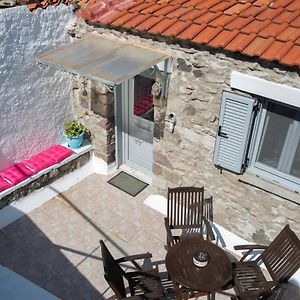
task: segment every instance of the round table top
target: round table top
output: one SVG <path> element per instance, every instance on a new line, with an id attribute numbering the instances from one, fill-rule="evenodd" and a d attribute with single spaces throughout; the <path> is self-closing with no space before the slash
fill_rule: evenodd
<path id="1" fill-rule="evenodd" d="M 197 291 L 210 292 L 221 290 L 232 278 L 232 265 L 230 260 L 225 251 L 211 242 L 199 237 L 194 237 L 192 238 L 185 238 L 170 248 L 166 256 L 166 266 L 171 278 L 179 284 L 183 286 Z M 193 264 L 193 255 L 198 251 L 202 251 L 208 253 L 210 258 L 207 265 L 203 267 L 198 267 Z"/>

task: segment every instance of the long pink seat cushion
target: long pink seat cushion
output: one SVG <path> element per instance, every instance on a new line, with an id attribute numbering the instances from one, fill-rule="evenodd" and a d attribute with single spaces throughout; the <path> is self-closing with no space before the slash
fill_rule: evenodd
<path id="1" fill-rule="evenodd" d="M 13 186 L 1 177 L 0 178 L 0 192 L 5 190 L 11 187 Z"/>
<path id="2" fill-rule="evenodd" d="M 42 153 L 39 153 L 31 158 L 31 159 L 23 161 L 23 165 L 24 164 L 29 168 L 36 173 L 56 163 L 55 160 L 48 156 Z"/>
<path id="3" fill-rule="evenodd" d="M 13 185 L 15 185 L 31 176 L 33 174 L 34 174 L 33 170 L 28 169 L 23 163 L 18 163 L 0 172 L 0 176 L 11 183 Z"/>
<path id="4" fill-rule="evenodd" d="M 40 153 L 42 153 L 55 161 L 55 163 L 58 163 L 68 157 L 74 153 L 75 152 L 70 149 L 60 145 L 55 145 L 44 151 Z"/>

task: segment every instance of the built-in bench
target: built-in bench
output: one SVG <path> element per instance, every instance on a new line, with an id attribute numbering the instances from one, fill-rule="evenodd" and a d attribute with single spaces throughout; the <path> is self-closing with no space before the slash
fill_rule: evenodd
<path id="1" fill-rule="evenodd" d="M 67 145 L 55 145 L 44 151 L 39 153 L 27 160 L 18 163 L 0 172 L 0 208 L 4 207 L 16 199 L 28 194 L 32 191 L 47 185 L 57 179 L 81 166 L 89 160 L 90 154 L 92 147 L 87 141 L 81 148 L 73 150 L 67 147 Z"/>

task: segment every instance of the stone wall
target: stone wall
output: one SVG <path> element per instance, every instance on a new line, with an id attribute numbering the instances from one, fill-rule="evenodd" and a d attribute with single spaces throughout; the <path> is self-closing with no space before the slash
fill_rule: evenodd
<path id="1" fill-rule="evenodd" d="M 81 119 L 86 125 L 90 133 L 90 139 L 93 145 L 95 155 L 99 157 L 109 164 L 115 161 L 115 145 L 114 100 L 114 94 L 105 86 L 98 82 L 87 80 L 83 78 L 73 79 L 73 100 L 74 112 L 77 118 Z"/>
<path id="2" fill-rule="evenodd" d="M 171 75 L 168 98 L 165 104 L 161 103 L 155 107 L 157 116 L 161 115 L 157 110 L 166 110 L 166 120 L 171 112 L 176 115 L 177 122 L 174 133 L 170 133 L 169 126 L 165 126 L 163 138 L 154 140 L 154 155 L 152 188 L 154 193 L 165 195 L 168 186 L 192 185 L 205 187 L 207 197 L 212 195 L 213 199 L 214 221 L 234 233 L 250 241 L 262 243 L 269 243 L 288 222 L 300 237 L 300 206 L 238 181 L 238 175 L 225 171 L 221 174 L 212 162 L 216 132 L 218 122 L 222 90 L 230 91 L 230 77 L 232 71 L 236 71 L 300 89 L 299 70 L 295 71 L 270 62 L 260 62 L 253 58 L 248 58 L 238 54 L 231 54 L 219 52 L 202 47 L 196 49 L 167 44 L 117 31 L 89 26 L 78 21 L 75 30 L 75 35 L 81 36 L 94 29 L 105 37 L 129 42 L 133 44 L 146 46 L 152 49 L 162 50 L 170 54 L 173 58 L 173 71 Z M 162 124 L 154 124 L 158 127 Z"/>
<path id="3" fill-rule="evenodd" d="M 58 168 L 51 169 L 50 171 L 41 176 L 35 180 L 19 188 L 7 195 L 0 199 L 0 209 L 6 206 L 22 197 L 23 197 L 36 190 L 46 186 L 65 175 L 70 173 L 75 170 L 87 163 L 90 158 L 91 154 L 92 153 L 88 152 L 67 163 Z"/>

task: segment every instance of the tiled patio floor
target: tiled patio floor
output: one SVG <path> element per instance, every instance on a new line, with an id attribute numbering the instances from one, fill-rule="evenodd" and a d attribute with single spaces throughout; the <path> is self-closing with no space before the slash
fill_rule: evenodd
<path id="1" fill-rule="evenodd" d="M 163 262 L 166 253 L 164 249 L 165 233 L 162 214 L 144 205 L 143 201 L 151 194 L 147 188 L 134 198 L 106 183 L 109 177 L 96 174 L 92 174 L 65 192 L 53 198 L 38 208 L 2 229 L 0 233 L 0 264 L 11 269 L 62 299 L 106 299 L 113 295 L 103 277 L 99 240 L 104 239 L 108 247 L 116 257 L 131 254 L 143 253 L 149 251 L 153 254 L 153 261 L 160 265 L 160 270 L 164 270 Z M 217 294 L 216 299 L 230 299 L 225 295 Z"/>

